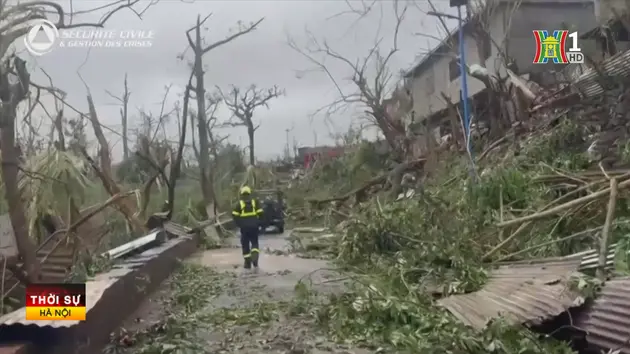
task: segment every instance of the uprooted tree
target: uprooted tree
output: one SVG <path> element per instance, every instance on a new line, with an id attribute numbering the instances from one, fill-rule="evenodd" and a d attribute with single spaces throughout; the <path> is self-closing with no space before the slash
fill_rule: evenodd
<path id="1" fill-rule="evenodd" d="M 255 110 L 260 107 L 269 107 L 269 101 L 284 94 L 284 91 L 275 86 L 268 89 L 259 89 L 255 85 L 251 85 L 247 90 L 243 91 L 236 87 L 232 87 L 228 93 L 224 93 L 219 90 L 224 102 L 233 114 L 232 119 L 226 124 L 233 127 L 242 126 L 246 128 L 247 132 L 249 147 L 249 162 L 250 166 L 255 166 L 255 141 L 254 137 L 256 130 L 260 127 L 260 123 L 255 124 L 253 119 Z"/>
<path id="2" fill-rule="evenodd" d="M 257 21 L 246 26 L 241 25 L 237 32 L 223 39 L 209 44 L 205 44 L 201 33 L 203 24 L 210 18 L 210 14 L 203 19 L 198 15 L 196 25 L 186 31 L 186 35 L 189 45 L 193 52 L 192 72 L 194 79 L 194 83 L 190 85 L 195 94 L 194 98 L 197 102 L 196 117 L 198 140 L 200 183 L 204 204 L 207 206 L 213 203 L 215 198 L 210 176 L 210 140 L 208 134 L 208 129 L 209 123 L 207 102 L 208 98 L 205 86 L 204 73 L 203 58 L 205 54 L 242 36 L 255 30 L 263 20 L 263 17 Z"/>

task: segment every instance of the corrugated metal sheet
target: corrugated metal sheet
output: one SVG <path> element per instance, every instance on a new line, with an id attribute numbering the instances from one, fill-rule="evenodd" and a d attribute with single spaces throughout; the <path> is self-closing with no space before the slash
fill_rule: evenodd
<path id="1" fill-rule="evenodd" d="M 590 345 L 605 352 L 610 349 L 616 350 L 620 350 L 620 353 L 630 354 L 630 277 L 625 277 L 606 281 L 596 299 L 583 311 L 575 318 L 575 326 L 580 329 L 586 331 L 587 335 L 586 339 Z"/>
<path id="2" fill-rule="evenodd" d="M 462 322 L 477 329 L 483 329 L 490 320 L 503 317 L 508 321 L 517 324 L 538 324 L 545 320 L 558 315 L 572 307 L 580 305 L 585 301 L 580 295 L 570 289 L 567 282 L 572 274 L 576 273 L 582 261 L 582 256 L 570 258 L 539 259 L 515 264 L 503 265 L 490 272 L 488 282 L 481 290 L 469 294 L 455 295 L 439 300 L 438 304 L 444 307 Z"/>
<path id="3" fill-rule="evenodd" d="M 599 251 L 593 249 L 575 254 L 574 256 L 583 256 L 582 261 L 578 270 L 582 272 L 589 270 L 592 270 L 597 268 L 599 260 Z M 617 243 L 616 243 L 609 246 L 607 255 L 606 260 L 605 268 L 609 270 L 613 270 L 614 266 L 615 255 L 617 251 Z"/>
<path id="4" fill-rule="evenodd" d="M 176 245 L 187 238 L 180 237 L 175 239 L 170 240 L 159 246 L 146 251 L 138 255 L 125 260 L 106 273 L 96 275 L 94 278 L 86 282 L 86 310 L 88 318 L 91 309 L 95 306 L 111 286 L 123 277 L 154 258 L 159 256 L 164 251 Z M 0 317 L 0 326 L 19 324 L 24 325 L 34 325 L 40 327 L 44 327 L 48 326 L 58 328 L 64 328 L 71 327 L 79 323 L 79 321 L 29 321 L 25 320 L 25 307 L 19 309 Z"/>
<path id="5" fill-rule="evenodd" d="M 626 77 L 630 76 L 630 50 L 619 53 L 604 61 L 602 66 L 602 70 L 605 75 L 617 77 Z M 605 91 L 598 81 L 600 75 L 594 69 L 589 69 L 574 82 L 574 86 L 584 97 L 593 97 L 601 94 Z"/>
<path id="6" fill-rule="evenodd" d="M 577 271 L 583 272 L 597 268 L 598 260 L 598 251 L 591 249 L 567 256 L 559 257 L 552 257 L 543 259 L 547 262 L 553 261 L 558 262 L 562 262 L 566 260 L 571 260 L 578 257 L 581 257 L 581 261 Z M 425 282 L 421 285 L 422 291 L 428 292 L 438 296 L 443 293 L 444 287 L 443 285 L 434 283 L 430 281 L 429 282 Z M 617 245 L 616 243 L 609 246 L 609 249 L 606 262 L 606 269 L 611 270 L 614 268 L 614 260 L 617 249 Z M 540 262 L 540 260 L 520 260 L 522 261 L 501 262 L 496 265 L 500 266 L 530 265 L 534 262 Z"/>
<path id="7" fill-rule="evenodd" d="M 594 249 L 590 249 L 585 251 L 579 252 L 568 256 L 558 257 L 552 257 L 543 259 L 547 262 L 556 261 L 562 261 L 579 257 L 581 258 L 581 262 L 578 271 L 582 272 L 596 268 L 599 260 L 599 251 Z M 617 242 L 609 246 L 606 262 L 606 269 L 612 269 L 614 265 L 614 260 L 617 249 Z M 532 262 L 538 262 L 541 260 L 520 260 L 522 261 L 504 262 L 498 264 L 507 266 L 523 264 L 532 264 Z"/>

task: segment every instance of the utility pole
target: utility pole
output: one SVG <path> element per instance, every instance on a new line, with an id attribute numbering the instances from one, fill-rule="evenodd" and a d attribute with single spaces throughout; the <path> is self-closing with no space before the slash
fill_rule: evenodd
<path id="1" fill-rule="evenodd" d="M 450 7 L 457 7 L 457 17 L 449 14 L 434 12 L 428 12 L 427 14 L 432 16 L 449 18 L 458 20 L 458 46 L 461 83 L 460 97 L 462 105 L 462 118 L 464 129 L 465 139 L 467 151 L 470 159 L 470 174 L 473 181 L 476 177 L 474 159 L 471 145 L 470 122 L 470 118 L 468 100 L 467 69 L 466 58 L 464 28 L 464 20 L 462 17 L 462 7 L 467 7 L 468 3 L 468 0 L 450 0 Z"/>
<path id="2" fill-rule="evenodd" d="M 288 128 L 285 129 L 286 137 L 285 156 L 285 160 L 289 161 L 291 157 L 290 154 L 289 135 L 290 129 Z"/>

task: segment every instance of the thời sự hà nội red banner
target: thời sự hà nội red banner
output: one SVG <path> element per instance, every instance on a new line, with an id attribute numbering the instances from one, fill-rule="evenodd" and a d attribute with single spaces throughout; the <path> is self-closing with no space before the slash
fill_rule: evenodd
<path id="1" fill-rule="evenodd" d="M 68 320 L 81 321 L 86 319 L 86 284 L 33 284 L 26 287 L 26 320 Z"/>

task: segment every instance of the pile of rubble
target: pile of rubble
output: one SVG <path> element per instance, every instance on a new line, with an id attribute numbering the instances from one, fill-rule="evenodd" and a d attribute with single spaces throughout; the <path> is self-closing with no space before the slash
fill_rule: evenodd
<path id="1" fill-rule="evenodd" d="M 474 146 L 486 145 L 475 161 L 492 160 L 483 166 L 478 166 L 482 182 L 497 177 L 499 182 L 489 186 L 491 203 L 500 203 L 483 217 L 483 230 L 465 230 L 455 219 L 470 210 L 453 204 L 458 200 L 445 198 L 465 176 L 456 176 L 442 181 L 429 180 L 425 170 L 410 177 L 404 172 L 424 169 L 424 159 L 409 162 L 401 173 L 403 182 L 395 190 L 391 172 L 373 178 L 360 187 L 336 197 L 307 200 L 308 212 L 318 211 L 327 214 L 335 231 L 322 230 L 314 237 L 303 232 L 294 237 L 294 245 L 305 250 L 329 250 L 329 254 L 345 263 L 352 258 L 348 252 L 359 252 L 373 268 L 380 267 L 370 253 L 377 249 L 397 259 L 397 267 L 411 267 L 408 272 L 425 273 L 417 278 L 423 293 L 431 293 L 436 300 L 433 305 L 446 310 L 461 324 L 479 332 L 498 319 L 563 339 L 570 338 L 575 349 L 614 353 L 630 353 L 630 278 L 620 273 L 619 264 L 627 264 L 630 257 L 625 225 L 630 223 L 630 215 L 624 199 L 619 197 L 630 183 L 630 50 L 612 57 L 594 69 L 589 69 L 570 83 L 544 89 L 522 78 L 510 76 L 511 89 L 500 94 L 503 104 L 520 94 L 528 99 L 530 108 L 517 119 L 510 118 L 511 127 L 498 137 L 480 121 Z M 449 284 L 432 278 L 431 260 L 417 261 L 424 255 L 442 251 L 432 237 L 447 237 L 457 242 L 458 238 L 447 233 L 461 233 L 461 237 L 476 238 L 465 245 L 475 248 L 477 265 L 488 273 L 484 284 L 473 291 L 452 291 Z M 499 173 L 508 166 L 513 170 L 509 173 L 530 172 L 523 182 L 542 191 L 539 199 L 520 207 L 502 203 L 506 194 L 511 193 L 510 180 Z M 547 138 L 547 149 L 569 151 L 585 160 L 565 168 L 531 157 L 532 140 Z M 539 249 L 573 241 L 577 251 L 556 253 Z M 420 236 L 400 215 L 404 212 L 416 216 L 415 222 L 427 225 Z M 577 133 L 565 135 L 557 142 L 555 132 L 563 125 L 572 125 Z M 393 194 L 389 204 L 379 193 L 388 187 Z M 415 291 L 406 278 L 408 273 L 401 271 L 401 281 Z M 375 209 L 372 213 L 357 217 L 367 208 Z M 544 242 L 533 239 L 549 232 Z M 415 259 L 407 257 L 400 252 L 416 253 Z M 452 144 L 451 139 L 443 139 L 442 145 Z M 365 243 L 379 243 L 370 250 Z M 431 217 L 444 224 L 433 224 Z M 441 213 L 454 213 L 442 218 Z M 340 227 L 339 220 L 346 220 Z M 485 206 L 471 205 L 480 209 Z"/>

